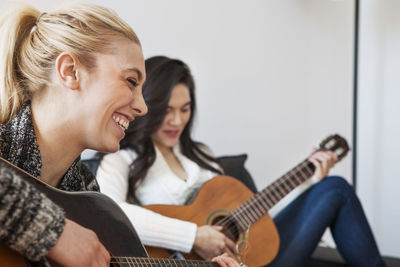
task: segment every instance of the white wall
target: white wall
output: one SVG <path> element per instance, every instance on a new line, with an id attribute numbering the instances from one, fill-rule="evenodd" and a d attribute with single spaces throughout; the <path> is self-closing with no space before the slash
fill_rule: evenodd
<path id="1" fill-rule="evenodd" d="M 195 138 L 209 144 L 217 155 L 249 153 L 247 165 L 259 188 L 264 187 L 303 159 L 311 150 L 311 146 L 330 133 L 339 133 L 351 141 L 352 127 L 352 79 L 354 0 L 324 0 L 201 0 L 172 0 L 122 1 L 91 0 L 97 3 L 112 8 L 131 25 L 141 39 L 146 57 L 162 54 L 183 59 L 191 68 L 196 80 L 199 111 L 195 131 Z M 364 18 L 362 28 L 362 63 L 360 87 L 368 96 L 360 94 L 360 126 L 359 191 L 383 253 L 400 256 L 398 245 L 392 242 L 399 233 L 395 225 L 399 225 L 398 214 L 390 204 L 399 199 L 394 193 L 398 171 L 392 164 L 396 158 L 394 150 L 386 149 L 388 141 L 399 133 L 399 127 L 393 129 L 395 123 L 395 86 L 399 84 L 394 72 L 399 54 L 395 49 L 398 41 L 395 11 L 390 8 L 397 0 L 387 1 L 376 10 L 376 1 L 369 0 L 362 8 Z M 351 179 L 351 155 L 332 171 Z M 30 0 L 32 4 L 44 11 L 59 5 L 63 0 Z M 379 89 L 385 89 L 385 94 L 376 98 Z M 377 157 L 369 157 L 372 152 Z"/>
<path id="2" fill-rule="evenodd" d="M 247 164 L 259 188 L 263 188 L 306 157 L 313 146 L 329 134 L 337 132 L 349 139 L 351 138 L 352 89 L 353 1 L 311 0 L 255 0 L 243 1 L 239 0 L 201 1 L 170 0 L 124 1 L 95 0 L 91 1 L 112 8 L 133 27 L 141 40 L 146 57 L 162 54 L 183 59 L 191 68 L 196 80 L 198 101 L 198 119 L 195 125 L 195 138 L 210 145 L 216 155 L 242 153 L 249 153 Z M 57 6 L 62 0 L 30 0 L 32 4 L 44 10 Z M 350 179 L 351 167 L 349 157 L 333 171 Z"/>
<path id="3" fill-rule="evenodd" d="M 396 0 L 379 1 L 367 0 L 361 2 L 360 47 L 359 100 L 359 119 L 358 123 L 359 129 L 358 137 L 359 141 L 358 160 L 358 192 L 374 230 L 381 249 L 385 254 L 400 257 L 400 232 L 399 228 L 400 222 L 400 195 L 398 191 L 400 187 L 400 169 L 398 165 L 400 146 L 400 121 L 399 117 L 400 111 L 400 77 L 399 73 L 400 67 L 400 2 Z"/>

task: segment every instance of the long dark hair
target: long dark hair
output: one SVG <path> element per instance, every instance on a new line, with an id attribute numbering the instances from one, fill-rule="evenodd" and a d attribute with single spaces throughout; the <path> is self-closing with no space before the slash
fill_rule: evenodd
<path id="1" fill-rule="evenodd" d="M 179 140 L 182 154 L 196 163 L 201 167 L 212 171 L 221 174 L 220 170 L 212 166 L 209 162 L 214 162 L 219 165 L 218 161 L 213 157 L 209 155 L 201 148 L 202 144 L 194 141 L 191 137 L 191 133 L 196 106 L 195 95 L 195 87 L 194 80 L 188 67 L 183 61 L 162 56 L 157 56 L 149 58 L 145 61 L 146 73 L 147 77 L 143 89 L 143 95 L 149 110 L 148 114 L 142 117 L 135 118 L 134 122 L 130 124 L 125 136 L 121 141 L 120 148 L 132 148 L 137 154 L 136 159 L 131 163 L 129 173 L 129 187 L 127 197 L 127 201 L 133 203 L 140 203 L 135 195 L 135 191 L 146 176 L 149 169 L 153 164 L 156 156 L 154 146 L 150 136 L 159 129 L 165 117 L 172 89 L 179 83 L 185 84 L 189 89 L 191 101 L 191 114 L 187 124 L 181 135 Z"/>

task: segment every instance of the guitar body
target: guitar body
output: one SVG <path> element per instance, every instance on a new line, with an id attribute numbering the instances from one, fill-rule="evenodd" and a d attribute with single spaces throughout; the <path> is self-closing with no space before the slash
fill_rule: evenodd
<path id="1" fill-rule="evenodd" d="M 21 255 L 15 251 L 10 249 L 6 246 L 2 244 L 0 244 L 0 260 L 1 258 L 0 266 L 4 266 L 4 267 L 8 266 L 13 267 L 23 267 L 28 266 L 26 262 L 22 256 L 21 258 Z"/>
<path id="2" fill-rule="evenodd" d="M 97 235 L 99 239 L 113 256 L 140 257 L 147 257 L 147 254 L 134 228 L 125 214 L 115 202 L 103 194 L 95 192 L 66 192 L 49 187 L 50 190 L 46 194 L 51 200 L 61 206 L 66 213 L 67 218 L 76 222 L 81 225 L 94 231 Z"/>
<path id="3" fill-rule="evenodd" d="M 248 188 L 236 179 L 226 176 L 217 176 L 204 184 L 196 198 L 191 204 L 183 206 L 169 205 L 150 205 L 145 208 L 166 216 L 193 222 L 200 226 L 214 224 L 220 219 L 239 206 L 254 195 Z M 279 236 L 274 223 L 267 212 L 247 230 L 243 232 L 237 237 L 235 241 L 239 250 L 241 261 L 250 267 L 266 265 L 273 260 L 277 253 L 279 248 Z M 170 256 L 165 249 L 152 247 L 145 247 L 151 258 L 169 258 Z M 188 259 L 199 259 L 198 255 L 192 253 L 183 255 Z"/>
<path id="4" fill-rule="evenodd" d="M 16 173 L 33 185 L 53 201 L 64 209 L 67 218 L 76 222 L 81 225 L 94 231 L 100 240 L 113 256 L 138 257 L 148 257 L 146 252 L 135 230 L 127 217 L 117 204 L 107 196 L 97 192 L 70 192 L 59 190 L 44 183 L 28 174 L 24 171 L 1 158 L 0 159 L 0 166 L 2 173 L 9 172 Z M 1 244 L 0 249 L 0 259 L 4 260 L 3 255 L 8 256 L 6 260 L 13 261 L 8 264 L 0 263 L 1 266 L 28 266 L 22 257 L 18 257 L 18 253 Z"/>

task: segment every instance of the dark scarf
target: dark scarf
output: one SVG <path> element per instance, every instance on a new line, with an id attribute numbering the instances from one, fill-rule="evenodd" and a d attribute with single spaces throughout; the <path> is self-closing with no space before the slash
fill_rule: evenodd
<path id="1" fill-rule="evenodd" d="M 7 125 L 0 125 L 0 151 L 2 156 L 9 161 L 36 177 L 40 178 L 41 174 L 42 162 L 32 119 L 32 115 L 30 103 L 23 104 L 23 106 L 17 116 Z M 69 191 L 99 191 L 99 187 L 94 175 L 90 171 L 87 167 L 82 164 L 79 156 L 66 172 L 57 186 L 57 188 Z"/>

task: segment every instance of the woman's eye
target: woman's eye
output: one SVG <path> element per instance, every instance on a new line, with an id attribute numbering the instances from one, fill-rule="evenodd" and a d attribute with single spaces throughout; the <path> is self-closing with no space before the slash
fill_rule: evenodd
<path id="1" fill-rule="evenodd" d="M 184 113 L 191 111 L 190 110 L 190 108 L 188 108 L 180 110 Z"/>
<path id="2" fill-rule="evenodd" d="M 137 81 L 133 79 L 129 78 L 127 79 L 130 84 L 135 87 L 138 85 Z"/>

